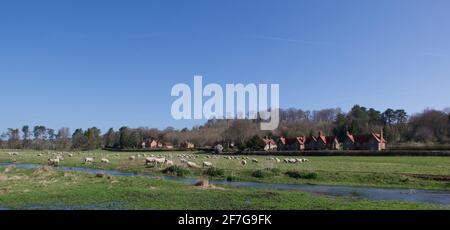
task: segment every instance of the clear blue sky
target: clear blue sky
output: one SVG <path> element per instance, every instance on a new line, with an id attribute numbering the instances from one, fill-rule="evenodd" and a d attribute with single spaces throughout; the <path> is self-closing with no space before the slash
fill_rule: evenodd
<path id="1" fill-rule="evenodd" d="M 144 126 L 162 128 L 169 126 L 180 128 L 196 123 L 173 120 L 170 115 L 171 102 L 175 99 L 170 96 L 171 87 L 177 83 L 191 83 L 195 74 L 203 75 L 207 82 L 221 83 L 280 83 L 282 108 L 294 107 L 312 110 L 331 107 L 340 107 L 347 111 L 355 103 L 382 110 L 389 107 L 406 109 L 409 113 L 418 112 L 427 107 L 439 109 L 450 106 L 450 0 L 301 0 L 283 1 L 245 0 L 162 1 L 68 0 L 40 1 L 1 0 L 0 7 L 0 131 L 9 127 L 42 124 L 56 129 L 63 126 L 71 128 L 97 126 L 103 130 L 124 125 L 132 127 Z"/>

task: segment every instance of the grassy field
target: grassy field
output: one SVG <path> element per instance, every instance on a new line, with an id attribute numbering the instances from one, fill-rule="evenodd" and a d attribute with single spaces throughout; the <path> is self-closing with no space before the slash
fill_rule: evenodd
<path id="1" fill-rule="evenodd" d="M 15 209 L 54 209 L 58 210 L 71 209 L 80 209 L 101 210 L 105 209 L 174 210 L 271 210 L 279 209 L 286 210 L 312 210 L 347 209 L 368 210 L 391 209 L 400 210 L 423 209 L 440 209 L 445 207 L 424 204 L 400 202 L 381 201 L 370 201 L 358 199 L 338 197 L 329 197 L 309 194 L 303 192 L 251 189 L 241 189 L 225 187 L 213 187 L 205 188 L 177 182 L 161 180 L 156 178 L 150 179 L 146 177 L 114 177 L 106 175 L 101 176 L 77 172 L 66 172 L 53 170 L 47 167 L 43 167 L 36 169 L 20 169 L 13 167 L 0 168 L 0 208 Z"/>
<path id="2" fill-rule="evenodd" d="M 191 152 L 160 152 L 158 153 L 145 153 L 147 157 L 151 154 L 158 156 L 164 156 L 174 161 L 175 164 L 182 166 L 185 176 L 197 177 L 205 173 L 205 169 L 187 169 L 181 161 L 182 157 L 176 156 L 181 154 L 198 155 L 196 159 L 187 159 L 200 165 L 205 161 L 210 161 L 217 170 L 209 173 L 213 179 L 221 179 L 277 183 L 306 184 L 350 185 L 357 186 L 410 188 L 450 190 L 450 181 L 446 179 L 450 176 L 450 157 L 307 157 L 311 162 L 298 164 L 277 163 L 266 156 L 248 156 L 257 159 L 258 163 L 247 160 L 248 164 L 243 167 L 241 160 L 231 159 L 226 159 L 222 156 L 218 156 L 214 159 L 206 158 L 206 154 Z M 118 153 L 103 151 L 91 151 L 89 152 L 72 152 L 73 157 L 68 157 L 66 152 L 64 160 L 60 165 L 120 170 L 132 172 L 149 172 L 162 175 L 165 167 L 157 167 L 145 166 L 144 153 L 130 153 L 124 152 Z M 13 151 L 1 150 L 0 155 L 0 162 L 32 163 L 47 164 L 47 158 L 54 157 L 53 152 L 25 151 L 14 151 L 20 154 L 12 157 L 6 153 Z M 87 157 L 95 157 L 96 163 L 85 165 L 82 160 Z M 99 162 L 102 157 L 110 160 L 110 164 L 103 164 Z M 141 155 L 134 160 L 129 160 L 130 155 Z"/>

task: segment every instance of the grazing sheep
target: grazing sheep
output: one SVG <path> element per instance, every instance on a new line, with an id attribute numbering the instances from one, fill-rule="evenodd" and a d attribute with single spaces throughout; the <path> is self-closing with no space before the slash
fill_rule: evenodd
<path id="1" fill-rule="evenodd" d="M 243 166 L 247 165 L 247 161 L 246 160 L 242 160 L 241 163 Z"/>
<path id="2" fill-rule="evenodd" d="M 167 166 L 171 166 L 175 164 L 174 163 L 172 160 L 167 160 L 167 158 L 165 163 Z"/>
<path id="3" fill-rule="evenodd" d="M 57 156 L 55 157 L 61 161 L 65 161 L 64 160 L 63 156 Z"/>
<path id="4" fill-rule="evenodd" d="M 129 160 L 135 160 L 137 158 L 135 156 L 131 156 L 130 155 Z"/>
<path id="5" fill-rule="evenodd" d="M 40 157 L 43 155 L 41 154 L 36 155 L 39 157 Z"/>
<path id="6" fill-rule="evenodd" d="M 187 162 L 188 167 L 191 168 L 199 168 L 197 164 L 193 162 Z"/>
<path id="7" fill-rule="evenodd" d="M 166 163 L 166 158 L 159 158 L 153 157 L 149 157 L 145 159 L 145 164 L 147 165 L 151 164 L 155 164 L 157 167 L 159 162 L 159 164 L 163 164 Z"/>
<path id="8" fill-rule="evenodd" d="M 84 163 L 86 164 L 90 163 L 94 163 L 94 158 L 88 157 L 86 159 L 85 157 Z"/>
<path id="9" fill-rule="evenodd" d="M 304 158 L 303 159 L 302 158 L 303 162 L 309 162 L 309 160 Z"/>
<path id="10" fill-rule="evenodd" d="M 73 157 L 73 154 L 68 154 L 68 157 Z"/>
<path id="11" fill-rule="evenodd" d="M 54 166 L 58 166 L 60 162 L 61 161 L 57 158 L 55 159 L 48 159 L 49 164 Z"/>
<path id="12" fill-rule="evenodd" d="M 214 165 L 210 162 L 205 162 L 207 161 L 203 162 L 203 167 L 211 167 Z"/>
<path id="13" fill-rule="evenodd" d="M 254 158 L 252 160 L 253 163 L 258 163 L 258 160 Z"/>
<path id="14" fill-rule="evenodd" d="M 275 158 L 275 160 L 278 164 L 279 163 L 282 161 L 278 158 Z"/>
<path id="15" fill-rule="evenodd" d="M 109 164 L 110 162 L 108 159 L 104 158 L 102 158 L 101 161 L 101 163 L 105 164 Z"/>

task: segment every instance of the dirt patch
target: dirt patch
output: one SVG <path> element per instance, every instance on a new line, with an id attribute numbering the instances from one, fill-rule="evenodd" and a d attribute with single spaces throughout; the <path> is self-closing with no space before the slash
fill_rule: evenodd
<path id="1" fill-rule="evenodd" d="M 219 187 L 216 186 L 210 183 L 208 179 L 201 179 L 201 180 L 196 183 L 195 182 L 194 188 L 205 190 L 225 190 L 225 188 Z"/>

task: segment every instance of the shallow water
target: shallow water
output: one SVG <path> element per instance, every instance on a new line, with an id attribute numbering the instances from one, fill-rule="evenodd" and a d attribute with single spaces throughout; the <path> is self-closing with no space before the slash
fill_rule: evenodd
<path id="1" fill-rule="evenodd" d="M 317 185 L 293 184 L 283 184 L 252 182 L 230 182 L 223 180 L 212 180 L 211 183 L 218 185 L 223 185 L 241 188 L 273 189 L 280 190 L 294 190 L 308 192 L 314 194 L 343 197 L 358 198 L 373 200 L 401 201 L 427 203 L 445 205 L 450 205 L 450 191 L 425 190 L 407 189 L 374 188 L 368 187 L 339 186 Z M 103 173 L 113 176 L 143 176 L 163 178 L 163 179 L 167 180 L 193 184 L 199 180 L 196 178 L 185 178 L 169 176 L 159 176 L 149 173 L 139 173 L 139 174 L 114 170 L 93 169 L 80 167 L 54 167 L 55 170 L 81 172 L 92 174 Z M 35 164 L 15 164 L 16 168 L 22 168 L 31 169 L 41 167 L 41 165 Z M 0 167 L 10 166 L 14 164 L 4 163 L 0 163 Z"/>

